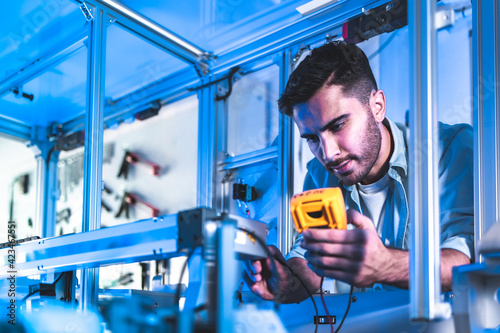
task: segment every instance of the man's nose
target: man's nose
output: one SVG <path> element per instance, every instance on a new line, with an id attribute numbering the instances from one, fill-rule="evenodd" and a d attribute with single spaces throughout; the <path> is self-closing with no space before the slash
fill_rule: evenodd
<path id="1" fill-rule="evenodd" d="M 335 156 L 339 154 L 340 150 L 338 145 L 336 141 L 332 138 L 327 137 L 322 140 L 322 155 L 323 160 L 330 160 L 330 161 L 334 160 Z"/>

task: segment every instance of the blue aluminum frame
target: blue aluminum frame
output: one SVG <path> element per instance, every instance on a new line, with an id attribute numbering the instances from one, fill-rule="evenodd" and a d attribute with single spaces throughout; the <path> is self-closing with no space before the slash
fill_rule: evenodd
<path id="1" fill-rule="evenodd" d="M 35 152 L 35 158 L 37 163 L 36 176 L 37 185 L 36 188 L 36 202 L 34 228 L 36 234 L 43 238 L 55 236 L 56 218 L 56 210 L 57 192 L 53 190 L 57 188 L 58 176 L 58 170 L 57 165 L 59 154 L 57 151 L 52 151 L 49 157 L 49 153 L 54 145 L 46 141 L 35 141 L 32 147 Z"/>
<path id="2" fill-rule="evenodd" d="M 214 85 L 209 85 L 198 91 L 198 106 L 199 110 L 198 117 L 198 156 L 197 203 L 198 207 L 207 207 L 211 208 L 215 206 L 215 198 L 214 179 L 215 175 L 217 131 L 216 120 L 216 115 L 215 94 L 216 94 Z M 211 76 L 201 80 L 205 83 L 210 83 Z"/>
<path id="3" fill-rule="evenodd" d="M 16 268 L 18 277 L 96 267 L 113 264 L 126 263 L 173 257 L 181 255 L 178 251 L 177 242 L 178 229 L 177 224 L 177 215 L 174 214 L 136 222 L 87 232 L 68 235 L 60 237 L 53 237 L 27 242 L 16 246 Z M 8 248 L 0 249 L 0 256 L 3 260 L 2 266 L 8 265 L 7 259 Z M 7 271 L 2 271 L 0 278 L 8 277 Z"/>
<path id="4" fill-rule="evenodd" d="M 291 250 L 293 243 L 293 224 L 290 212 L 290 201 L 294 193 L 293 179 L 294 159 L 294 124 L 292 118 L 280 112 L 279 118 L 278 169 L 280 179 L 278 192 L 279 194 L 279 206 L 277 230 L 278 239 L 277 246 L 282 253 L 287 254 Z M 291 55 L 290 51 L 282 52 L 280 64 L 280 93 L 284 91 L 289 77 L 292 71 Z"/>
<path id="5" fill-rule="evenodd" d="M 436 36 L 435 21 L 436 3 L 432 1 L 416 0 L 409 2 L 409 25 L 411 33 L 412 75 L 411 85 L 413 91 L 410 116 L 410 131 L 411 135 L 409 149 L 411 171 L 409 175 L 410 195 L 410 214 L 411 244 L 409 253 L 410 263 L 410 293 L 411 297 L 410 318 L 416 320 L 423 320 L 445 319 L 451 317 L 451 308 L 449 304 L 440 301 L 441 284 L 440 275 L 440 230 L 437 155 L 438 138 L 437 127 L 438 122 L 437 111 L 436 80 Z"/>
<path id="6" fill-rule="evenodd" d="M 221 225 L 217 231 L 217 247 L 216 252 L 218 276 L 217 287 L 217 313 L 216 332 L 220 333 L 224 333 L 233 331 L 233 315 L 234 307 L 233 297 L 236 286 L 233 278 L 236 274 L 237 263 L 234 254 L 234 250 L 235 228 L 236 224 L 234 220 L 227 219 L 222 221 Z"/>
<path id="7" fill-rule="evenodd" d="M 107 14 L 101 7 L 95 7 L 92 22 L 90 20 L 88 54 L 87 95 L 85 125 L 84 171 L 82 233 L 99 229 L 101 225 L 101 209 L 102 173 L 103 135 L 104 94 L 105 78 L 106 25 Z M 97 306 L 99 277 L 99 268 L 86 268 L 81 271 L 81 297 L 80 308 L 88 310 Z"/>
<path id="8" fill-rule="evenodd" d="M 11 139 L 19 141 L 27 142 L 30 140 L 33 128 L 32 126 L 0 115 L 0 134 L 5 136 Z"/>
<path id="9" fill-rule="evenodd" d="M 273 159 L 278 158 L 278 147 L 274 146 L 269 147 L 236 156 L 230 156 L 225 158 L 219 165 L 220 170 L 228 171 L 234 169 L 248 166 Z"/>
<path id="10" fill-rule="evenodd" d="M 497 0 L 478 0 L 473 2 L 473 101 L 474 153 L 475 186 L 474 190 L 475 204 L 475 244 L 479 243 L 481 236 L 500 218 L 500 87 L 498 83 L 500 79 L 500 6 Z M 476 262 L 483 262 L 476 245 Z"/>
<path id="11" fill-rule="evenodd" d="M 179 36 L 137 12 L 118 2 L 111 0 L 72 0 L 79 4 L 87 3 L 97 7 L 102 8 L 114 18 L 115 22 L 133 34 L 158 47 L 184 61 L 199 67 L 202 71 L 206 73 L 208 69 L 207 60 L 211 57 L 209 53 Z"/>

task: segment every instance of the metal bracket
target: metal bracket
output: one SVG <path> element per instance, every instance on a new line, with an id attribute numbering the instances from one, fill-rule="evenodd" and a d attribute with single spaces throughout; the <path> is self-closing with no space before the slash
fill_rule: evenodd
<path id="1" fill-rule="evenodd" d="M 295 55 L 292 60 L 292 63 L 295 64 L 299 61 L 304 51 L 312 50 L 311 49 L 310 45 L 305 46 L 300 48 L 298 52 Z M 329 42 L 328 37 L 329 39 L 329 35 L 327 35 L 326 38 L 327 38 L 327 42 Z"/>
<path id="2" fill-rule="evenodd" d="M 214 54 L 211 52 L 203 52 L 199 58 L 198 62 L 194 65 L 194 68 L 200 78 L 204 76 L 210 72 L 209 68 L 211 67 L 211 63 L 215 58 Z"/>
<path id="3" fill-rule="evenodd" d="M 88 8 L 87 4 L 85 2 L 81 4 L 80 8 L 87 21 L 92 21 L 93 19 L 92 11 Z"/>
<path id="4" fill-rule="evenodd" d="M 221 183 L 224 183 L 222 184 L 229 182 L 232 178 L 232 173 L 231 171 L 227 171 L 224 175 L 222 181 L 221 179 Z"/>
<path id="5" fill-rule="evenodd" d="M 455 14 L 454 9 L 444 9 L 446 10 L 441 10 L 436 12 L 435 17 L 435 26 L 436 30 L 438 30 L 449 27 L 449 26 L 453 26 L 455 21 Z"/>
<path id="6" fill-rule="evenodd" d="M 361 10 L 363 14 L 367 16 L 371 14 L 372 13 L 372 9 L 366 9 L 364 6 Z"/>
<path id="7" fill-rule="evenodd" d="M 113 16 L 108 14 L 108 24 L 110 25 L 115 23 L 116 22 L 116 18 Z"/>
<path id="8" fill-rule="evenodd" d="M 63 136 L 63 125 L 58 123 L 52 123 L 51 126 L 47 127 L 47 139 L 52 142 L 52 141 L 56 141 L 61 137 Z"/>
<path id="9" fill-rule="evenodd" d="M 215 59 L 215 57 L 213 53 L 211 52 L 204 52 L 201 56 L 201 61 L 207 62 Z"/>

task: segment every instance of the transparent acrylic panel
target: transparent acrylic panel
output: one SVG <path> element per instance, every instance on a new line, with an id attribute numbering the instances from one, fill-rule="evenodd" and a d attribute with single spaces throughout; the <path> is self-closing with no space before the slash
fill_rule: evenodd
<path id="1" fill-rule="evenodd" d="M 87 65 L 87 55 L 86 48 L 82 47 L 75 52 L 68 58 L 54 67 L 47 70 L 23 85 L 22 90 L 25 93 L 33 96 L 32 100 L 14 95 L 13 93 L 8 93 L 0 97 L 0 113 L 9 118 L 18 120 L 26 124 L 46 127 L 54 123 L 61 123 L 71 120 L 84 113 L 85 108 Z"/>
<path id="2" fill-rule="evenodd" d="M 70 151 L 63 151 L 59 154 L 58 167 L 58 180 L 60 196 L 56 203 L 56 219 L 55 236 L 74 233 L 81 232 L 82 228 L 83 200 L 84 155 L 84 148 L 81 147 Z"/>
<path id="3" fill-rule="evenodd" d="M 149 218 L 153 216 L 153 209 L 147 205 L 157 208 L 159 215 L 172 214 L 182 210 L 194 208 L 196 204 L 197 171 L 198 103 L 196 96 L 192 96 L 177 102 L 163 106 L 158 115 L 146 120 L 123 123 L 115 129 L 105 129 L 103 151 L 103 179 L 105 188 L 102 194 L 101 227 L 107 227 Z M 56 228 L 56 235 L 81 231 L 83 192 L 83 148 L 76 150 L 60 155 L 59 168 L 59 177 L 61 196 L 57 204 L 57 214 L 70 211 L 70 217 Z M 126 172 L 120 172 L 127 151 L 135 154 L 141 160 L 134 164 L 129 164 Z M 136 203 L 128 206 L 128 217 L 126 206 L 120 210 L 126 192 L 137 199 Z M 154 163 L 160 167 L 158 175 L 154 175 L 153 168 L 147 162 Z"/>
<path id="4" fill-rule="evenodd" d="M 0 153 L 5 157 L 0 165 L 0 243 L 8 242 L 7 229 L 8 221 L 16 221 L 16 226 L 15 231 L 16 235 L 16 239 L 20 239 L 35 236 L 33 226 L 36 210 L 36 169 L 37 165 L 34 152 L 23 143 L 0 136 Z"/>
<path id="5" fill-rule="evenodd" d="M 80 34 L 85 28 L 86 20 L 77 4 L 71 1 L 51 0 L 25 0 L 21 1 L 2 2 L 3 8 L 2 23 L 0 27 L 0 80 L 32 62 L 56 49 L 76 35 Z"/>
<path id="6" fill-rule="evenodd" d="M 106 98 L 108 98 L 110 103 L 123 96 L 159 80 L 173 73 L 190 66 L 189 65 L 164 51 L 116 25 L 109 25 L 107 31 L 106 66 Z"/>
<path id="7" fill-rule="evenodd" d="M 140 263 L 131 263 L 129 264 L 112 265 L 108 266 L 100 267 L 99 272 L 99 288 L 106 289 L 129 289 L 142 290 L 142 271 Z"/>
<path id="8" fill-rule="evenodd" d="M 271 146 L 278 134 L 279 130 L 279 113 L 277 102 L 279 95 L 279 69 L 277 65 L 272 65 L 254 73 L 252 73 L 241 78 L 233 84 L 233 90 L 228 100 L 228 141 L 227 145 L 228 153 L 234 156 L 262 149 Z"/>
<path id="9" fill-rule="evenodd" d="M 136 121 L 131 124 L 123 124 L 116 130 L 105 130 L 105 145 L 113 145 L 113 153 L 107 162 L 103 164 L 103 180 L 107 189 L 103 192 L 102 199 L 105 204 L 109 206 L 109 212 L 103 206 L 101 225 L 110 226 L 152 217 L 153 210 L 145 204 L 153 206 L 159 210 L 158 215 L 173 214 L 181 210 L 190 209 L 196 207 L 197 179 L 198 132 L 198 98 L 194 95 L 187 98 L 165 106 L 161 109 L 159 115 L 144 121 Z M 135 195 L 140 202 L 129 207 L 129 217 L 126 216 L 126 210 L 119 211 L 125 192 Z M 129 164 L 125 171 L 120 173 L 126 152 L 135 153 L 140 160 L 134 164 Z M 154 174 L 152 166 L 148 163 L 155 164 L 160 168 L 158 174 Z"/>

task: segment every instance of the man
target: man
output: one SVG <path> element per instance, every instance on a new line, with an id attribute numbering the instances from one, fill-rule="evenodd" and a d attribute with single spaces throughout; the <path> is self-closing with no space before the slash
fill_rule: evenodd
<path id="1" fill-rule="evenodd" d="M 285 260 L 276 247 L 269 247 L 275 258 L 249 263 L 244 277 L 253 292 L 268 300 L 278 297 L 280 302 L 298 302 L 307 298 L 309 293 L 319 289 L 323 277 L 333 278 L 338 283 L 334 291 L 348 291 L 349 287 L 339 281 L 358 287 L 372 287 L 378 284 L 408 289 L 409 277 L 408 174 L 415 166 L 408 162 L 406 129 L 398 126 L 385 117 L 386 101 L 384 92 L 378 89 L 366 55 L 357 47 L 340 42 L 333 42 L 313 50 L 291 75 L 285 90 L 279 101 L 280 110 L 294 119 L 302 138 L 306 140 L 315 158 L 309 164 L 303 190 L 328 187 L 341 187 L 345 199 L 348 221 L 354 228 L 349 230 L 309 229 L 302 233 L 288 256 L 287 265 L 279 264 Z M 452 267 L 470 263 L 473 253 L 473 181 L 472 128 L 466 124 L 451 126 L 439 123 L 439 178 L 441 241 L 441 277 L 444 290 L 451 290 Z M 298 283 L 290 269 L 305 283 Z"/>

